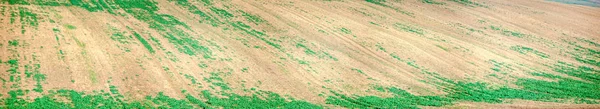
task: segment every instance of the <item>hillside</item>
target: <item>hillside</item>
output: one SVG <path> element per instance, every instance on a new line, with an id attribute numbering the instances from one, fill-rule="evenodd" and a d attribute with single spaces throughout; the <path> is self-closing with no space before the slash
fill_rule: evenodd
<path id="1" fill-rule="evenodd" d="M 0 82 L 0 108 L 216 108 L 493 108 L 540 108 L 563 107 L 600 108 L 600 25 L 600 9 L 597 1 L 582 1 L 577 3 L 536 0 L 286 0 L 60 0 L 0 0 Z"/>

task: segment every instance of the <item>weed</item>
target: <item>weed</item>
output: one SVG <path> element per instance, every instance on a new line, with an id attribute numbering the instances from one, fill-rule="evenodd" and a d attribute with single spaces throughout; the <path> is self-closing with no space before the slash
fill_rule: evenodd
<path id="1" fill-rule="evenodd" d="M 150 53 L 155 53 L 154 49 L 152 47 L 142 36 L 135 32 L 133 32 L 133 34 L 144 46 Z"/>
<path id="2" fill-rule="evenodd" d="M 296 44 L 296 48 L 303 48 L 305 53 L 305 54 L 309 55 L 316 56 L 321 59 L 326 58 L 331 59 L 335 61 L 339 60 L 338 59 L 326 52 L 322 51 L 314 51 L 302 43 L 306 42 L 304 41 L 306 40 L 301 40 L 300 42 Z"/>
<path id="3" fill-rule="evenodd" d="M 203 91 L 203 96 L 208 99 L 207 103 L 212 105 L 227 108 L 271 108 L 275 107 L 279 108 L 300 109 L 298 108 L 307 109 L 321 109 L 322 107 L 305 101 L 297 100 L 289 100 L 289 101 L 282 97 L 278 94 L 272 92 L 264 91 L 260 91 L 256 93 L 251 96 L 241 96 L 236 94 L 228 93 L 221 94 L 221 96 L 225 96 L 228 98 L 219 98 L 211 94 L 207 91 Z M 230 105 L 235 104 L 237 105 Z"/>
<path id="4" fill-rule="evenodd" d="M 446 3 L 442 2 L 438 2 L 433 0 L 421 0 L 422 3 L 432 4 L 437 5 L 443 5 Z"/>
<path id="5" fill-rule="evenodd" d="M 73 30 L 78 28 L 74 26 L 69 24 L 65 24 L 64 27 L 66 27 L 68 29 Z"/>
<path id="6" fill-rule="evenodd" d="M 489 84 L 481 82 L 468 82 L 456 81 L 445 78 L 434 72 L 427 71 L 426 69 L 421 69 L 425 74 L 429 74 L 434 77 L 437 82 L 430 82 L 439 85 L 444 86 L 443 90 L 450 94 L 435 96 L 416 96 L 397 88 L 391 87 L 385 89 L 389 92 L 395 96 L 384 98 L 373 96 L 357 96 L 351 97 L 331 91 L 334 95 L 327 98 L 325 103 L 351 108 L 417 108 L 417 106 L 438 106 L 451 105 L 458 101 L 482 102 L 491 103 L 501 103 L 505 99 L 519 99 L 539 101 L 543 101 L 558 102 L 557 99 L 574 99 L 576 103 L 592 103 L 597 104 L 600 99 L 600 93 L 594 90 L 600 89 L 600 86 L 596 85 L 600 82 L 600 75 L 594 72 L 600 72 L 600 71 L 589 67 L 581 66 L 577 67 L 571 64 L 559 61 L 553 68 L 555 72 L 582 79 L 578 80 L 573 79 L 541 72 L 535 72 L 531 75 L 552 79 L 557 79 L 558 81 L 552 82 L 526 78 L 517 78 L 515 84 L 522 88 L 513 88 L 505 86 L 493 87 Z"/>
<path id="7" fill-rule="evenodd" d="M 122 44 L 126 44 L 130 43 L 129 40 L 131 40 L 131 36 L 125 36 L 125 32 L 121 32 L 119 31 L 115 28 L 111 28 L 113 32 L 114 31 L 118 31 L 113 33 L 112 34 L 110 38 L 113 40 L 118 42 Z"/>
<path id="8" fill-rule="evenodd" d="M 476 7 L 474 6 L 482 7 L 486 7 L 487 9 L 487 6 L 480 4 L 476 2 L 474 2 L 470 0 L 449 0 L 460 4 L 462 4 L 466 6 Z"/>
<path id="9" fill-rule="evenodd" d="M 362 70 L 354 68 L 351 68 L 352 71 L 355 71 L 361 74 L 366 75 Z"/>
<path id="10" fill-rule="evenodd" d="M 209 78 L 204 78 L 204 82 L 205 81 L 214 85 L 215 86 L 219 86 L 221 90 L 229 90 L 231 89 L 228 85 L 222 78 L 221 76 L 226 72 L 211 72 Z"/>
<path id="11" fill-rule="evenodd" d="M 444 47 L 440 45 L 434 45 L 437 47 L 445 51 L 449 51 L 449 49 Z"/>
<path id="12" fill-rule="evenodd" d="M 217 18 L 216 18 L 209 14 L 204 12 L 197 7 L 192 5 L 191 4 L 191 3 L 186 0 L 177 0 L 176 4 L 179 6 L 186 8 L 190 12 L 194 14 L 199 15 L 201 18 L 200 22 L 203 23 L 205 22 L 215 27 L 223 23 L 219 21 L 218 22 Z M 210 4 L 210 1 L 206 0 L 203 0 L 205 4 Z"/>
<path id="13" fill-rule="evenodd" d="M 305 49 L 304 52 L 308 55 L 316 55 L 316 52 L 315 52 L 309 48 L 307 48 L 304 44 L 300 43 L 297 43 L 296 46 L 297 48 L 301 47 L 299 48 L 304 48 Z"/>
<path id="14" fill-rule="evenodd" d="M 19 20 L 21 24 L 21 32 L 23 35 L 26 31 L 26 27 L 34 27 L 36 30 L 39 24 L 38 17 L 38 15 L 37 14 L 32 12 L 32 11 L 28 9 L 23 7 L 20 7 L 16 9 L 18 9 L 18 13 L 13 12 L 12 14 L 11 12 L 11 22 L 12 24 L 15 20 L 16 14 L 20 15 L 19 16 Z"/>
<path id="15" fill-rule="evenodd" d="M 251 14 L 243 11 L 240 12 L 242 12 L 242 16 L 245 17 L 248 22 L 251 22 L 255 24 L 255 25 L 259 25 L 258 24 L 266 22 L 267 21 L 263 19 L 256 15 Z"/>
<path id="16" fill-rule="evenodd" d="M 210 7 L 212 8 L 208 8 L 216 14 L 224 18 L 230 18 L 234 17 L 234 15 L 230 13 L 226 10 L 217 8 L 215 7 Z"/>
<path id="17" fill-rule="evenodd" d="M 522 54 L 525 54 L 532 53 L 539 56 L 543 58 L 547 58 L 549 57 L 548 55 L 544 53 L 533 49 L 528 47 L 518 45 L 516 46 L 511 46 L 510 49 L 518 52 Z"/>
<path id="18" fill-rule="evenodd" d="M 490 26 L 490 27 L 492 30 L 501 31 L 501 35 L 502 34 L 506 36 L 512 36 L 520 38 L 524 38 L 523 37 L 528 35 L 515 31 L 513 31 L 509 30 L 494 26 Z"/>
<path id="19" fill-rule="evenodd" d="M 17 40 L 9 40 L 8 43 L 10 46 L 18 46 L 19 45 L 19 41 Z"/>
<path id="20" fill-rule="evenodd" d="M 394 26 L 398 29 L 403 31 L 408 32 L 414 33 L 420 35 L 424 35 L 424 31 L 423 30 L 419 28 L 413 27 L 412 26 L 399 23 L 395 23 Z"/>
<path id="21" fill-rule="evenodd" d="M 388 5 L 384 4 L 386 1 L 387 0 L 364 0 L 367 2 L 378 5 L 386 7 L 388 7 Z"/>
<path id="22" fill-rule="evenodd" d="M 281 49 L 281 45 L 278 44 L 264 38 L 266 35 L 265 33 L 258 31 L 255 30 L 250 28 L 250 26 L 245 24 L 245 23 L 238 21 L 236 22 L 234 22 L 230 23 L 230 25 L 239 30 L 241 30 L 250 35 L 263 41 L 268 44 L 277 49 Z"/>
<path id="23" fill-rule="evenodd" d="M 591 48 L 584 47 L 573 43 L 569 43 L 573 46 L 575 46 L 572 52 L 568 52 L 574 59 L 581 63 L 583 63 L 596 66 L 600 66 L 600 61 L 597 60 L 600 60 L 600 50 L 598 50 Z M 592 44 L 596 44 L 594 43 L 589 43 Z"/>
<path id="24" fill-rule="evenodd" d="M 344 28 L 340 28 L 340 31 L 346 34 L 352 34 L 351 30 Z"/>
<path id="25" fill-rule="evenodd" d="M 384 52 L 388 52 L 387 51 L 382 45 L 382 43 L 378 43 L 375 45 L 378 49 L 379 50 L 380 50 Z"/>

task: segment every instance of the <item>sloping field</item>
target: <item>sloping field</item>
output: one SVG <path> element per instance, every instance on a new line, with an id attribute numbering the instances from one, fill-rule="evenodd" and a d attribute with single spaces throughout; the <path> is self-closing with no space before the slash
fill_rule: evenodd
<path id="1" fill-rule="evenodd" d="M 559 107 L 600 108 L 600 8 L 539 0 L 298 0 L 69 0 L 0 0 L 0 82 L 0 108 L 16 109 L 23 108 L 272 108 L 554 108 Z"/>

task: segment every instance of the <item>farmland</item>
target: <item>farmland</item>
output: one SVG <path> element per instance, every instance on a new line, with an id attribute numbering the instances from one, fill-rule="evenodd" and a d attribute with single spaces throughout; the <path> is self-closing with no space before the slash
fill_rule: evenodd
<path id="1" fill-rule="evenodd" d="M 74 0 L 65 1 L 44 0 L 0 0 L 0 108 L 18 109 L 23 108 L 309 108 L 536 108 L 562 107 L 589 108 L 600 108 L 600 30 L 600 9 L 597 1 L 527 0 L 288 0 Z"/>

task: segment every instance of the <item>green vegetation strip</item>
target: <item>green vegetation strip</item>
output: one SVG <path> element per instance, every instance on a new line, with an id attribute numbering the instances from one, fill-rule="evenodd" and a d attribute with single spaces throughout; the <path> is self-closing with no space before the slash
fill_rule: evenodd
<path id="1" fill-rule="evenodd" d="M 507 99 L 518 99 L 551 102 L 569 102 L 591 104 L 598 104 L 600 99 L 600 70 L 582 66 L 577 67 L 571 64 L 563 62 L 559 62 L 553 67 L 555 72 L 561 73 L 570 76 L 565 77 L 542 72 L 533 72 L 532 75 L 555 80 L 557 81 L 549 81 L 526 78 L 518 78 L 515 84 L 521 88 L 513 88 L 505 86 L 497 87 L 493 87 L 487 83 L 479 82 L 468 82 L 454 81 L 437 75 L 433 72 L 427 72 L 442 82 L 433 82 L 443 86 L 449 86 L 442 89 L 450 94 L 437 96 L 416 96 L 398 88 L 390 87 L 385 90 L 393 95 L 393 97 L 363 96 L 351 96 L 340 94 L 334 91 L 330 91 L 336 96 L 329 96 L 326 100 L 327 104 L 337 105 L 349 108 L 419 108 L 416 106 L 438 106 L 451 105 L 457 102 L 472 102 L 501 103 Z M 574 77 L 579 79 L 569 78 Z"/>
<path id="2" fill-rule="evenodd" d="M 596 49 L 598 48 L 600 44 L 587 40 L 579 40 L 590 45 L 594 45 L 591 47 L 597 47 L 595 48 L 590 48 L 579 45 L 574 42 L 567 42 L 571 45 L 575 47 L 573 49 L 571 52 L 566 52 L 569 54 L 576 60 L 581 63 L 583 63 L 600 67 L 600 50 Z"/>
<path id="3" fill-rule="evenodd" d="M 228 109 L 237 108 L 274 108 L 272 107 L 295 109 L 302 108 L 319 109 L 321 106 L 309 103 L 305 101 L 284 98 L 279 95 L 272 92 L 261 91 L 251 96 L 244 96 L 231 93 L 222 93 L 219 98 L 207 91 L 202 91 L 202 94 L 197 97 L 183 91 L 186 94 L 185 99 L 178 99 L 170 97 L 161 92 L 154 96 L 148 96 L 144 99 L 138 100 L 131 100 L 125 99 L 123 95 L 121 95 L 115 86 L 110 86 L 110 93 L 102 91 L 93 93 L 87 93 L 64 89 L 55 91 L 47 91 L 49 93 L 29 101 L 25 95 L 29 92 L 26 90 L 16 90 L 10 91 L 8 97 L 0 100 L 3 101 L 0 108 L 17 109 L 57 108 L 66 109 L 83 109 L 104 108 L 108 109 L 123 108 L 128 109 L 132 108 L 145 109 L 153 109 L 176 108 L 180 109 L 203 108 L 224 108 Z"/>
<path id="4" fill-rule="evenodd" d="M 517 31 L 513 31 L 501 28 L 502 27 L 494 26 L 490 26 L 490 27 L 492 30 L 501 31 L 502 34 L 506 36 L 512 36 L 520 38 L 522 38 L 527 35 L 522 33 L 521 33 Z"/>
<path id="5" fill-rule="evenodd" d="M 487 6 L 481 4 L 476 2 L 474 2 L 470 0 L 450 0 L 450 1 L 465 5 L 466 6 L 476 7 L 474 6 L 482 7 L 486 7 L 487 9 Z"/>
<path id="6" fill-rule="evenodd" d="M 544 53 L 533 49 L 528 47 L 518 45 L 516 46 L 511 46 L 510 49 L 518 52 L 522 54 L 525 54 L 532 53 L 540 57 L 544 58 L 548 58 L 550 56 Z"/>
<path id="7" fill-rule="evenodd" d="M 423 29 L 419 28 L 404 24 L 399 23 L 395 23 L 394 26 L 395 27 L 400 30 L 407 32 L 415 33 L 416 34 L 420 35 L 424 35 L 424 33 Z"/>
<path id="8" fill-rule="evenodd" d="M 442 2 L 438 2 L 434 0 L 421 0 L 422 3 L 430 4 L 439 5 L 443 5 L 446 3 Z"/>
<path id="9" fill-rule="evenodd" d="M 139 40 L 150 53 L 155 53 L 155 51 L 152 47 L 147 41 L 147 40 L 142 37 L 142 36 L 135 32 L 133 33 L 135 37 Z"/>
<path id="10" fill-rule="evenodd" d="M 129 15 L 136 19 L 146 23 L 153 29 L 160 33 L 164 37 L 168 39 L 170 43 L 174 45 L 180 52 L 190 55 L 195 55 L 200 54 L 205 58 L 212 58 L 212 52 L 206 47 L 201 45 L 197 39 L 187 33 L 183 28 L 190 30 L 189 26 L 179 20 L 171 15 L 158 13 L 159 7 L 157 6 L 157 2 L 150 0 L 94 0 L 87 1 L 83 0 L 73 0 L 60 2 L 48 0 L 24 1 L 17 0 L 17 1 L 12 0 L 2 1 L 11 5 L 26 5 L 49 6 L 73 6 L 82 8 L 90 12 L 107 12 L 114 15 L 122 16 Z M 20 18 L 26 21 L 37 21 L 35 14 L 28 14 L 27 11 L 23 11 L 21 15 L 28 15 Z M 65 26 L 70 29 L 75 29 L 75 26 Z M 35 23 L 29 23 L 32 25 L 38 25 Z M 147 49 L 149 47 L 144 44 Z"/>

